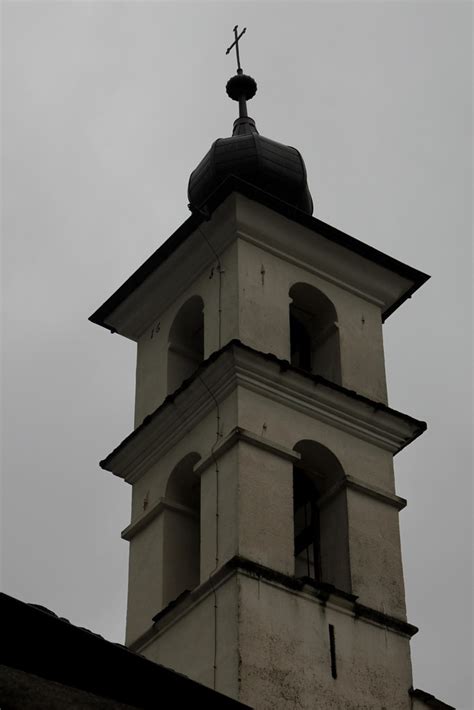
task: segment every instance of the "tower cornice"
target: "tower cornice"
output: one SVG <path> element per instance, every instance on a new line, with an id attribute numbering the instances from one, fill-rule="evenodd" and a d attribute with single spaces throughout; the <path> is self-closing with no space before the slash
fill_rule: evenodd
<path id="1" fill-rule="evenodd" d="M 180 283 L 181 288 L 215 261 L 215 253 L 220 254 L 236 236 L 266 242 L 267 249 L 277 249 L 292 259 L 300 259 L 302 263 L 317 266 L 322 275 L 379 304 L 384 321 L 428 279 L 428 275 L 401 262 L 322 221 L 233 176 L 223 182 L 210 199 L 207 214 L 193 213 L 89 319 L 93 322 L 136 341 L 161 309 L 162 310 L 179 295 Z M 255 237 L 248 223 L 252 205 L 266 208 Z M 273 215 L 275 223 L 280 228 L 261 235 L 269 214 Z M 212 242 L 214 254 L 198 229 L 204 227 L 208 239 Z M 144 305 L 148 302 L 153 303 L 153 310 L 148 311 Z M 278 233 L 285 234 L 285 239 L 279 238 Z"/>
<path id="2" fill-rule="evenodd" d="M 281 573 L 241 556 L 235 556 L 217 570 L 211 577 L 194 590 L 184 593 L 152 618 L 153 625 L 130 645 L 131 650 L 140 653 L 169 627 L 174 625 L 182 617 L 186 615 L 208 595 L 213 594 L 229 580 L 239 574 L 291 592 L 296 595 L 303 595 L 314 603 L 320 604 L 328 608 L 334 608 L 339 612 L 368 624 L 372 624 L 399 635 L 411 638 L 418 633 L 418 628 L 406 621 L 359 603 L 357 595 L 349 594 L 329 584 L 315 582 L 308 578 L 299 578 Z"/>
<path id="3" fill-rule="evenodd" d="M 151 467 L 191 429 L 231 393 L 237 386 L 263 395 L 273 401 L 282 403 L 307 414 L 316 419 L 395 454 L 419 436 L 426 428 L 426 423 L 413 418 L 317 375 L 309 374 L 270 354 L 262 353 L 237 341 L 233 341 L 212 355 L 178 390 L 171 395 L 151 414 L 110 454 L 101 463 L 101 467 L 132 483 Z M 267 440 L 267 446 L 279 446 Z M 239 427 L 239 421 L 235 420 L 234 427 Z"/>

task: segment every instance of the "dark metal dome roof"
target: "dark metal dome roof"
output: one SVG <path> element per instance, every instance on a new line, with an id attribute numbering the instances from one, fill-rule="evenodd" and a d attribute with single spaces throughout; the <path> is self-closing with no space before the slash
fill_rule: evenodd
<path id="1" fill-rule="evenodd" d="M 216 139 L 209 151 L 191 174 L 188 186 L 188 198 L 192 208 L 203 208 L 211 194 L 229 175 L 234 175 L 250 183 L 311 215 L 313 211 L 313 202 L 308 188 L 305 164 L 301 155 L 297 149 L 277 142 L 260 135 L 257 130 L 253 119 L 247 116 L 246 101 L 254 95 L 257 87 L 255 81 L 250 77 L 240 73 L 230 79 L 226 87 L 228 95 L 239 103 L 239 117 L 234 123 L 232 137 Z"/>

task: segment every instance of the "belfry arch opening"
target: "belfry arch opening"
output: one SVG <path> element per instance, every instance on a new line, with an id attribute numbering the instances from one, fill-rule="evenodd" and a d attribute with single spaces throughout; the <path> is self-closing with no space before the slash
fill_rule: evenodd
<path id="1" fill-rule="evenodd" d="M 292 365 L 305 370 L 314 374 L 319 374 L 336 383 L 341 383 L 341 372 L 339 334 L 336 309 L 331 301 L 320 290 L 306 283 L 297 283 L 292 286 L 289 292 L 290 300 L 290 360 Z"/>
<path id="2" fill-rule="evenodd" d="M 200 583 L 200 477 L 194 473 L 194 467 L 200 456 L 196 453 L 189 453 L 174 468 L 169 478 L 165 494 L 164 507 L 163 590 L 163 601 L 165 605 L 177 598 L 184 591 L 191 590 Z"/>
<path id="3" fill-rule="evenodd" d="M 294 448 L 301 456 L 300 460 L 293 468 L 293 501 L 295 576 L 309 578 L 317 582 L 329 583 L 344 591 L 351 592 L 348 535 L 348 522 L 346 492 L 344 484 L 345 476 L 342 466 L 334 454 L 326 447 L 314 441 L 302 440 Z"/>
<path id="4" fill-rule="evenodd" d="M 192 375 L 204 359 L 204 305 L 201 297 L 196 295 L 192 297 L 181 306 L 170 328 L 168 346 L 168 394 L 174 392 L 182 383 L 186 379 Z"/>

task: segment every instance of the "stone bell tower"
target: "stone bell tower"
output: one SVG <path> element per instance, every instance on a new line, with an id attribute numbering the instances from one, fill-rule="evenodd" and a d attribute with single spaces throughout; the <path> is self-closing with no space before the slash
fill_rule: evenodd
<path id="1" fill-rule="evenodd" d="M 145 656 L 257 708 L 400 709 L 449 706 L 413 689 L 409 642 L 417 629 L 407 622 L 399 533 L 399 513 L 406 503 L 394 490 L 393 456 L 423 432 L 426 424 L 388 407 L 381 324 L 429 277 L 315 218 L 303 160 L 297 150 L 261 136 L 245 105 L 256 92 L 256 82 L 242 72 L 239 61 L 237 74 L 227 84 L 227 94 L 240 105 L 231 138 L 217 139 L 189 179 L 190 218 L 93 314 L 90 320 L 137 342 L 135 429 L 100 465 L 132 485 L 132 519 L 121 535 L 130 544 L 127 645 Z"/>

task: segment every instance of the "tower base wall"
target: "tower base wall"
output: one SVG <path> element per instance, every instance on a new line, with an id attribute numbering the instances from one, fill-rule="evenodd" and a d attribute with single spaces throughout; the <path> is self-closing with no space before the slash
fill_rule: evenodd
<path id="1" fill-rule="evenodd" d="M 154 626 L 132 646 L 149 659 L 184 673 L 194 679 L 259 710 L 295 708 L 307 709 L 338 710 L 343 707 L 348 710 L 410 710 L 413 700 L 408 693 L 412 683 L 409 640 L 415 629 L 408 624 L 358 605 L 355 597 L 332 589 L 315 588 L 301 580 L 276 574 L 267 569 L 235 560 L 204 584 L 158 615 Z"/>

